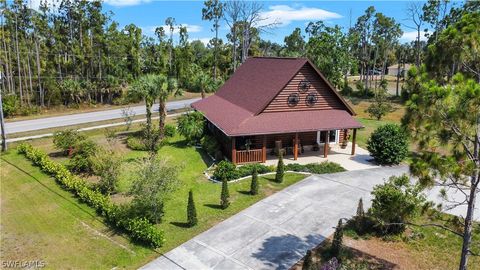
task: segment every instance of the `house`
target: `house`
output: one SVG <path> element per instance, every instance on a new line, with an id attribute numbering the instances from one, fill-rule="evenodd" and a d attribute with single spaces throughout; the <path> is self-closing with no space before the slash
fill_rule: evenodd
<path id="1" fill-rule="evenodd" d="M 396 77 L 399 71 L 399 65 L 400 67 L 400 75 L 401 77 L 405 76 L 408 71 L 411 67 L 413 65 L 409 64 L 404 64 L 403 66 L 398 64 L 396 64 L 388 67 L 388 75 Z"/>
<path id="2" fill-rule="evenodd" d="M 329 144 L 338 144 L 347 139 L 351 131 L 353 136 L 351 155 L 355 153 L 356 129 L 364 127 L 353 118 L 354 111 L 314 65 L 307 58 L 289 58 L 256 57 L 247 59 L 214 95 L 191 104 L 194 109 L 203 113 L 207 120 L 207 127 L 220 143 L 223 154 L 236 164 L 256 162 L 265 162 L 268 155 L 277 155 L 281 152 L 285 155 L 293 156 L 295 160 L 303 153 L 310 151 L 318 151 L 318 155 L 328 156 Z"/>

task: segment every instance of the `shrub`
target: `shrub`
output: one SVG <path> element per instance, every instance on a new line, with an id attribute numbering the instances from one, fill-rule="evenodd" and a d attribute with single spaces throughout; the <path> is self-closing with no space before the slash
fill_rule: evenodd
<path id="1" fill-rule="evenodd" d="M 164 130 L 165 134 L 164 132 L 165 137 L 169 138 L 175 136 L 176 132 L 177 131 L 175 126 L 171 124 L 167 124 L 164 126 Z"/>
<path id="2" fill-rule="evenodd" d="M 194 112 L 186 113 L 179 117 L 177 121 L 178 125 L 178 130 L 180 134 L 184 136 L 187 140 L 189 144 L 195 144 L 199 142 L 203 135 L 204 131 L 204 116 L 199 112 Z"/>
<path id="3" fill-rule="evenodd" d="M 4 116 L 5 117 L 10 117 L 15 115 L 19 112 L 20 106 L 17 96 L 14 94 L 10 95 L 7 95 L 3 96 L 2 101 L 2 105 Z"/>
<path id="4" fill-rule="evenodd" d="M 104 195 L 98 191 L 90 189 L 84 180 L 72 174 L 64 165 L 55 162 L 48 158 L 47 154 L 39 150 L 34 148 L 29 144 L 20 144 L 17 149 L 19 153 L 23 154 L 44 172 L 52 176 L 56 182 L 60 184 L 62 188 L 73 193 L 83 202 L 95 209 L 98 213 L 106 218 L 109 222 L 117 227 L 126 231 L 132 239 L 149 245 L 155 248 L 161 246 L 165 241 L 163 232 L 159 230 L 145 219 L 130 218 L 122 213 L 121 208 L 116 206 L 111 202 L 110 197 Z"/>
<path id="5" fill-rule="evenodd" d="M 68 168 L 72 171 L 78 173 L 85 173 L 90 174 L 94 172 L 94 154 L 98 151 L 98 147 L 96 143 L 90 140 L 84 140 L 79 142 L 75 145 L 75 149 L 70 160 L 68 164 Z"/>
<path id="6" fill-rule="evenodd" d="M 120 168 L 122 164 L 121 158 L 110 151 L 100 151 L 99 153 L 95 154 L 92 160 L 94 167 L 94 173 L 101 177 L 98 185 L 99 190 L 104 194 L 108 195 L 117 191 L 118 179 L 119 181 Z"/>
<path id="7" fill-rule="evenodd" d="M 393 233 L 401 233 L 405 228 L 404 223 L 417 215 L 421 206 L 425 202 L 425 197 L 421 194 L 421 190 L 420 186 L 410 184 L 410 178 L 405 174 L 399 177 L 395 176 L 390 177 L 386 183 L 375 186 L 371 193 L 373 197 L 372 202 L 372 206 L 367 213 L 379 222 L 378 226 L 382 233 L 386 234 Z"/>
<path id="8" fill-rule="evenodd" d="M 237 168 L 237 173 L 238 177 L 243 177 L 248 176 L 253 174 L 254 168 L 256 169 L 258 174 L 262 174 L 270 172 L 273 172 L 272 167 L 269 167 L 262 164 L 246 164 Z"/>
<path id="9" fill-rule="evenodd" d="M 391 104 L 387 99 L 386 95 L 387 91 L 385 87 L 385 89 L 380 88 L 375 95 L 374 100 L 370 105 L 365 111 L 366 112 L 370 115 L 370 117 L 374 118 L 379 121 L 382 117 L 391 112 L 395 110 L 394 109 Z"/>
<path id="10" fill-rule="evenodd" d="M 218 180 L 224 180 L 222 179 L 228 180 L 226 181 L 231 180 L 239 178 L 239 175 L 236 169 L 236 167 L 233 163 L 224 160 L 224 161 L 219 162 L 216 167 L 213 174 L 213 177 Z"/>
<path id="11" fill-rule="evenodd" d="M 304 258 L 302 266 L 302 270 L 312 270 L 316 269 L 315 264 L 313 260 L 313 255 L 311 250 L 307 250 L 306 256 Z"/>
<path id="12" fill-rule="evenodd" d="M 209 135 L 204 135 L 200 141 L 202 148 L 210 155 L 214 157 L 216 156 L 216 154 L 220 149 L 220 147 L 216 139 L 213 137 Z"/>
<path id="13" fill-rule="evenodd" d="M 373 132 L 367 142 L 367 148 L 377 163 L 387 165 L 394 164 L 398 164 L 405 159 L 408 153 L 408 140 L 406 135 L 397 124 L 387 124 L 380 127 Z"/>
<path id="14" fill-rule="evenodd" d="M 338 256 L 340 253 L 342 247 L 343 237 L 343 229 L 342 219 L 339 219 L 338 224 L 335 230 L 330 250 L 333 257 L 338 257 Z"/>
<path id="15" fill-rule="evenodd" d="M 279 159 L 277 164 L 277 168 L 275 177 L 275 181 L 278 183 L 279 183 L 283 182 L 284 174 L 284 167 L 283 156 L 281 152 L 280 151 Z"/>
<path id="16" fill-rule="evenodd" d="M 71 129 L 67 129 L 62 131 L 58 131 L 53 134 L 53 142 L 55 146 L 57 149 L 65 152 L 65 154 L 71 154 L 75 146 L 80 142 L 86 139 L 86 137 L 82 134 L 81 134 L 76 130 Z"/>
<path id="17" fill-rule="evenodd" d="M 225 209 L 230 205 L 229 198 L 230 197 L 228 187 L 228 183 L 226 179 L 223 179 L 222 181 L 221 198 L 220 204 L 222 209 Z"/>
<path id="18" fill-rule="evenodd" d="M 198 221 L 197 218 L 197 214 L 195 204 L 193 197 L 193 193 L 191 189 L 189 192 L 189 193 L 187 209 L 187 222 L 190 227 L 194 226 L 196 225 Z"/>
<path id="19" fill-rule="evenodd" d="M 254 166 L 253 169 L 251 182 L 250 193 L 252 195 L 257 195 L 258 193 L 259 187 L 258 178 L 258 174 L 256 166 Z"/>
<path id="20" fill-rule="evenodd" d="M 342 172 L 346 170 L 340 165 L 336 163 L 327 161 L 323 161 L 325 162 L 317 163 L 311 163 L 304 165 L 302 165 L 297 163 L 293 163 L 285 165 L 285 170 L 288 171 L 304 172 L 311 173 L 320 174 L 331 173 Z"/>
<path id="21" fill-rule="evenodd" d="M 126 141 L 127 147 L 133 150 L 142 151 L 148 151 L 148 148 L 143 139 L 140 138 L 132 135 L 133 136 L 129 136 Z"/>

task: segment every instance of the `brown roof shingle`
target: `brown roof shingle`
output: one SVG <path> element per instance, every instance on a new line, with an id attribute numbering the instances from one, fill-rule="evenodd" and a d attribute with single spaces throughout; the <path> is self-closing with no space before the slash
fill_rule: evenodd
<path id="1" fill-rule="evenodd" d="M 332 89 L 339 98 L 346 106 L 347 110 L 319 110 L 271 113 L 260 113 L 265 107 L 293 77 L 303 65 L 310 62 L 304 58 L 251 58 L 244 62 L 215 95 L 193 103 L 192 107 L 204 113 L 205 117 L 223 131 L 226 135 L 235 136 L 292 132 L 304 132 L 308 131 L 359 128 L 363 127 L 350 115 L 354 112 L 337 93 Z"/>

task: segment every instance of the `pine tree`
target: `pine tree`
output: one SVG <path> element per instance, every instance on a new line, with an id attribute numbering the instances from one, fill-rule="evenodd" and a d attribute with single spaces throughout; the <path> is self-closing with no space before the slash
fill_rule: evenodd
<path id="1" fill-rule="evenodd" d="M 283 155 L 280 151 L 279 156 L 279 158 L 277 166 L 276 176 L 275 177 L 275 181 L 279 183 L 283 182 L 284 174 L 284 168 Z"/>
<path id="2" fill-rule="evenodd" d="M 221 199 L 221 203 L 220 201 L 221 207 L 222 209 L 226 209 L 229 205 L 230 204 L 229 200 L 230 194 L 229 196 L 228 183 L 225 177 L 222 181 Z"/>
<path id="3" fill-rule="evenodd" d="M 335 231 L 332 242 L 331 249 L 331 255 L 334 257 L 338 257 L 339 254 L 342 246 L 343 238 L 343 228 L 342 219 L 339 219 L 338 224 Z"/>
<path id="4" fill-rule="evenodd" d="M 360 198 L 357 208 L 356 215 L 354 219 L 355 223 L 355 229 L 357 233 L 361 234 L 364 232 L 365 226 L 365 212 L 363 206 L 363 202 L 362 198 Z"/>
<path id="5" fill-rule="evenodd" d="M 311 250 L 307 250 L 307 252 L 303 262 L 302 269 L 303 270 L 313 270 L 314 268 L 313 255 Z"/>
<path id="6" fill-rule="evenodd" d="M 257 195 L 258 193 L 259 185 L 258 181 L 258 177 L 257 166 L 255 166 L 254 165 L 252 174 L 251 185 L 250 194 L 253 195 Z"/>
<path id="7" fill-rule="evenodd" d="M 191 189 L 189 192 L 187 211 L 187 221 L 189 226 L 194 226 L 198 223 L 196 210 L 195 203 L 193 197 L 193 193 Z"/>

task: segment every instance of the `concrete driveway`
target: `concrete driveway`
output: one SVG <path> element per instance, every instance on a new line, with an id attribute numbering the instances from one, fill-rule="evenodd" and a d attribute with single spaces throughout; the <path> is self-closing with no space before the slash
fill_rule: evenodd
<path id="1" fill-rule="evenodd" d="M 5 122 L 5 129 L 7 134 L 11 134 L 15 133 L 52 128 L 81 124 L 96 122 L 115 119 L 123 118 L 122 113 L 122 109 L 111 109 L 113 110 L 108 110 L 85 113 L 72 114 L 60 116 L 40 118 L 31 120 L 26 120 L 10 122 Z M 167 111 L 182 109 L 186 107 L 190 107 L 190 104 L 200 99 L 198 98 L 167 102 Z M 130 107 L 131 109 L 137 116 L 146 114 L 145 108 L 144 105 Z M 158 103 L 153 106 L 155 112 L 158 111 Z"/>
<path id="2" fill-rule="evenodd" d="M 236 269 L 287 269 L 303 257 L 307 250 L 313 248 L 334 232 L 334 228 L 340 218 L 348 218 L 355 214 L 358 201 L 362 197 L 366 208 L 370 206 L 370 192 L 374 185 L 381 183 L 393 175 L 400 175 L 408 171 L 408 167 L 382 167 L 372 169 L 349 171 L 335 174 L 313 175 L 259 202 L 222 222 L 205 232 L 197 236 L 146 265 L 141 269 L 223 269 L 227 270 Z"/>

